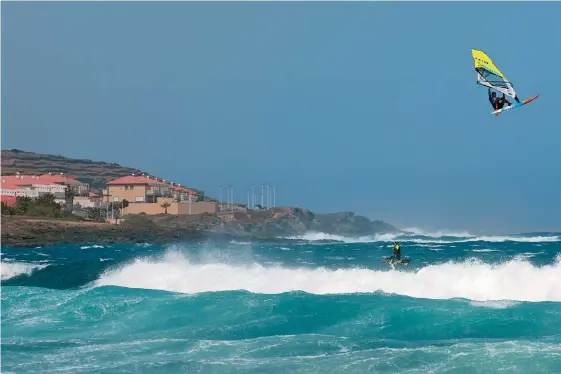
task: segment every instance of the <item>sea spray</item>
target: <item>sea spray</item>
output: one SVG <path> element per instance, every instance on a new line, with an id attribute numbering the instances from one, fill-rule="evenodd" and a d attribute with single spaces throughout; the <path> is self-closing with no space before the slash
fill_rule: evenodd
<path id="1" fill-rule="evenodd" d="M 193 263 L 181 252 L 168 250 L 162 259 L 148 258 L 138 259 L 122 268 L 104 273 L 95 284 L 99 286 L 110 285 L 125 287 L 152 289 L 189 293 L 243 290 L 256 293 L 273 294 L 295 291 L 302 291 L 313 294 L 337 294 L 383 292 L 420 298 L 437 299 L 462 298 L 479 301 L 498 300 L 531 301 L 561 301 L 561 262 L 559 257 L 554 264 L 539 267 L 521 259 L 514 259 L 499 265 L 490 265 L 476 259 L 460 262 L 450 261 L 442 264 L 426 266 L 414 271 L 398 270 L 372 270 L 363 268 L 341 269 L 267 267 L 259 264 L 233 265 L 222 263 Z"/>

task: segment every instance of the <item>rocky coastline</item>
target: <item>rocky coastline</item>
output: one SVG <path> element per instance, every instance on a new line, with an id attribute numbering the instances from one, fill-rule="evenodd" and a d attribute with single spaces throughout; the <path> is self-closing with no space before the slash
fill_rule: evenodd
<path id="1" fill-rule="evenodd" d="M 22 216 L 2 216 L 1 229 L 2 246 L 24 247 L 54 245 L 62 243 L 84 244 L 89 243 L 146 243 L 167 244 L 185 242 L 226 242 L 234 240 L 252 242 L 305 242 L 300 239 L 286 239 L 312 232 L 319 232 L 327 234 L 351 237 L 400 232 L 402 231 L 383 221 L 374 221 L 350 212 L 344 212 L 325 214 L 317 214 L 305 209 L 290 207 L 279 207 L 270 209 L 224 214 L 178 215 L 127 215 L 119 225 L 89 221 L 68 221 L 53 219 Z"/>

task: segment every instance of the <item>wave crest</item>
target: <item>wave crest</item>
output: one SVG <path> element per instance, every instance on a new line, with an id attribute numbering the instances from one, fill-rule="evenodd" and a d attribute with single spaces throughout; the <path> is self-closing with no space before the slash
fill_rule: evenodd
<path id="1" fill-rule="evenodd" d="M 393 270 L 381 271 L 359 268 L 329 270 L 322 268 L 311 269 L 299 268 L 267 267 L 253 263 L 248 265 L 232 265 L 218 262 L 194 263 L 183 252 L 169 251 L 160 259 L 144 258 L 105 273 L 95 282 L 96 286 L 112 285 L 133 288 L 155 289 L 186 293 L 244 290 L 254 293 L 273 294 L 295 291 L 303 291 L 313 294 L 336 294 L 384 292 L 419 298 L 439 299 L 462 298 L 478 301 L 505 300 L 520 301 L 561 301 L 561 257 L 552 265 L 537 267 L 523 259 L 514 259 L 499 265 L 490 265 L 477 260 L 430 265 L 413 272 Z"/>

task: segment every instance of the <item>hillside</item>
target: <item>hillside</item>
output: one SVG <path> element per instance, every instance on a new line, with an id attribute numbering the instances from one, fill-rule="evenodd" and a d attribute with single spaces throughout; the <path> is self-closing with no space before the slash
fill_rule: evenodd
<path id="1" fill-rule="evenodd" d="M 138 215 L 126 215 L 121 225 L 102 224 L 90 222 L 65 222 L 55 219 L 32 217 L 2 215 L 2 245 L 26 246 L 31 245 L 48 245 L 64 242 L 78 243 L 89 242 L 173 242 L 193 240 L 202 241 L 209 239 L 230 240 L 278 240 L 289 237 L 299 236 L 309 232 L 316 232 L 351 237 L 400 232 L 400 230 L 382 221 L 373 221 L 365 217 L 348 212 L 317 214 L 305 209 L 293 207 L 276 207 L 271 209 L 223 214 L 206 214 L 190 216 L 176 216 L 163 214 L 154 216 Z M 104 186 L 110 180 L 126 175 L 143 173 L 143 171 L 113 163 L 69 158 L 55 155 L 48 155 L 17 150 L 2 150 L 2 175 L 9 175 L 18 172 L 24 174 L 64 173 L 98 188 Z"/>
<path id="2" fill-rule="evenodd" d="M 138 243 L 142 242 L 157 243 L 200 242 L 215 241 L 228 242 L 232 240 L 245 241 L 291 241 L 290 237 L 296 237 L 309 232 L 315 232 L 352 237 L 401 232 L 400 230 L 382 221 L 371 221 L 365 217 L 357 216 L 350 212 L 326 214 L 316 214 L 305 209 L 289 207 L 279 207 L 260 211 L 239 212 L 221 217 L 217 214 L 183 215 L 179 216 L 162 214 L 151 216 L 141 214 L 125 216 L 123 223 L 119 225 L 86 221 L 68 221 L 20 216 L 2 216 L 1 225 L 1 236 L 2 244 L 8 246 L 33 246 L 54 245 L 60 243 Z"/>
<path id="3" fill-rule="evenodd" d="M 15 149 L 1 151 L 1 168 L 2 175 L 13 175 L 17 172 L 24 174 L 42 174 L 50 172 L 57 173 L 61 172 L 90 185 L 95 188 L 101 188 L 105 186 L 107 182 L 113 179 L 134 173 L 147 173 L 138 169 L 122 166 L 116 163 L 111 163 L 99 161 L 94 161 L 86 159 L 76 159 L 55 155 L 43 154 L 23 151 Z"/>

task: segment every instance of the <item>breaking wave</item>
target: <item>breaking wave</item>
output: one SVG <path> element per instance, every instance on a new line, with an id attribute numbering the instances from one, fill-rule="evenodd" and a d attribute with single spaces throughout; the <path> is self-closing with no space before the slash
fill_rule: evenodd
<path id="1" fill-rule="evenodd" d="M 536 236 L 520 235 L 474 236 L 467 233 L 447 233 L 441 232 L 433 233 L 434 236 L 424 233 L 424 235 L 418 234 L 379 234 L 367 236 L 350 237 L 323 233 L 319 232 L 309 232 L 302 235 L 289 237 L 286 239 L 295 239 L 311 241 L 311 242 L 328 240 L 331 241 L 338 241 L 346 243 L 390 242 L 397 240 L 401 242 L 410 242 L 422 244 L 442 244 L 455 243 L 478 242 L 524 242 L 528 243 L 551 242 L 556 242 L 561 241 L 561 236 L 557 235 L 534 235 Z"/>
<path id="2" fill-rule="evenodd" d="M 338 294 L 382 292 L 418 298 L 439 299 L 464 298 L 475 301 L 494 301 L 501 300 L 537 302 L 544 301 L 561 301 L 561 256 L 553 265 L 535 266 L 524 259 L 514 259 L 498 265 L 492 265 L 476 260 L 429 265 L 414 271 L 380 271 L 361 268 L 339 269 L 333 270 L 322 268 L 308 269 L 304 268 L 268 267 L 259 264 L 235 265 L 217 262 L 195 263 L 179 251 L 168 251 L 160 259 L 150 258 L 137 259 L 119 268 L 106 271 L 94 282 L 95 286 L 111 285 L 132 288 L 154 289 L 193 294 L 207 292 L 242 290 L 264 294 L 276 294 L 297 291 L 302 291 L 312 294 Z"/>
<path id="3" fill-rule="evenodd" d="M 45 268 L 49 265 L 46 264 L 38 264 L 18 262 L 13 262 L 1 261 L 1 280 L 6 280 L 17 276 L 24 275 L 31 275 L 34 271 Z"/>

